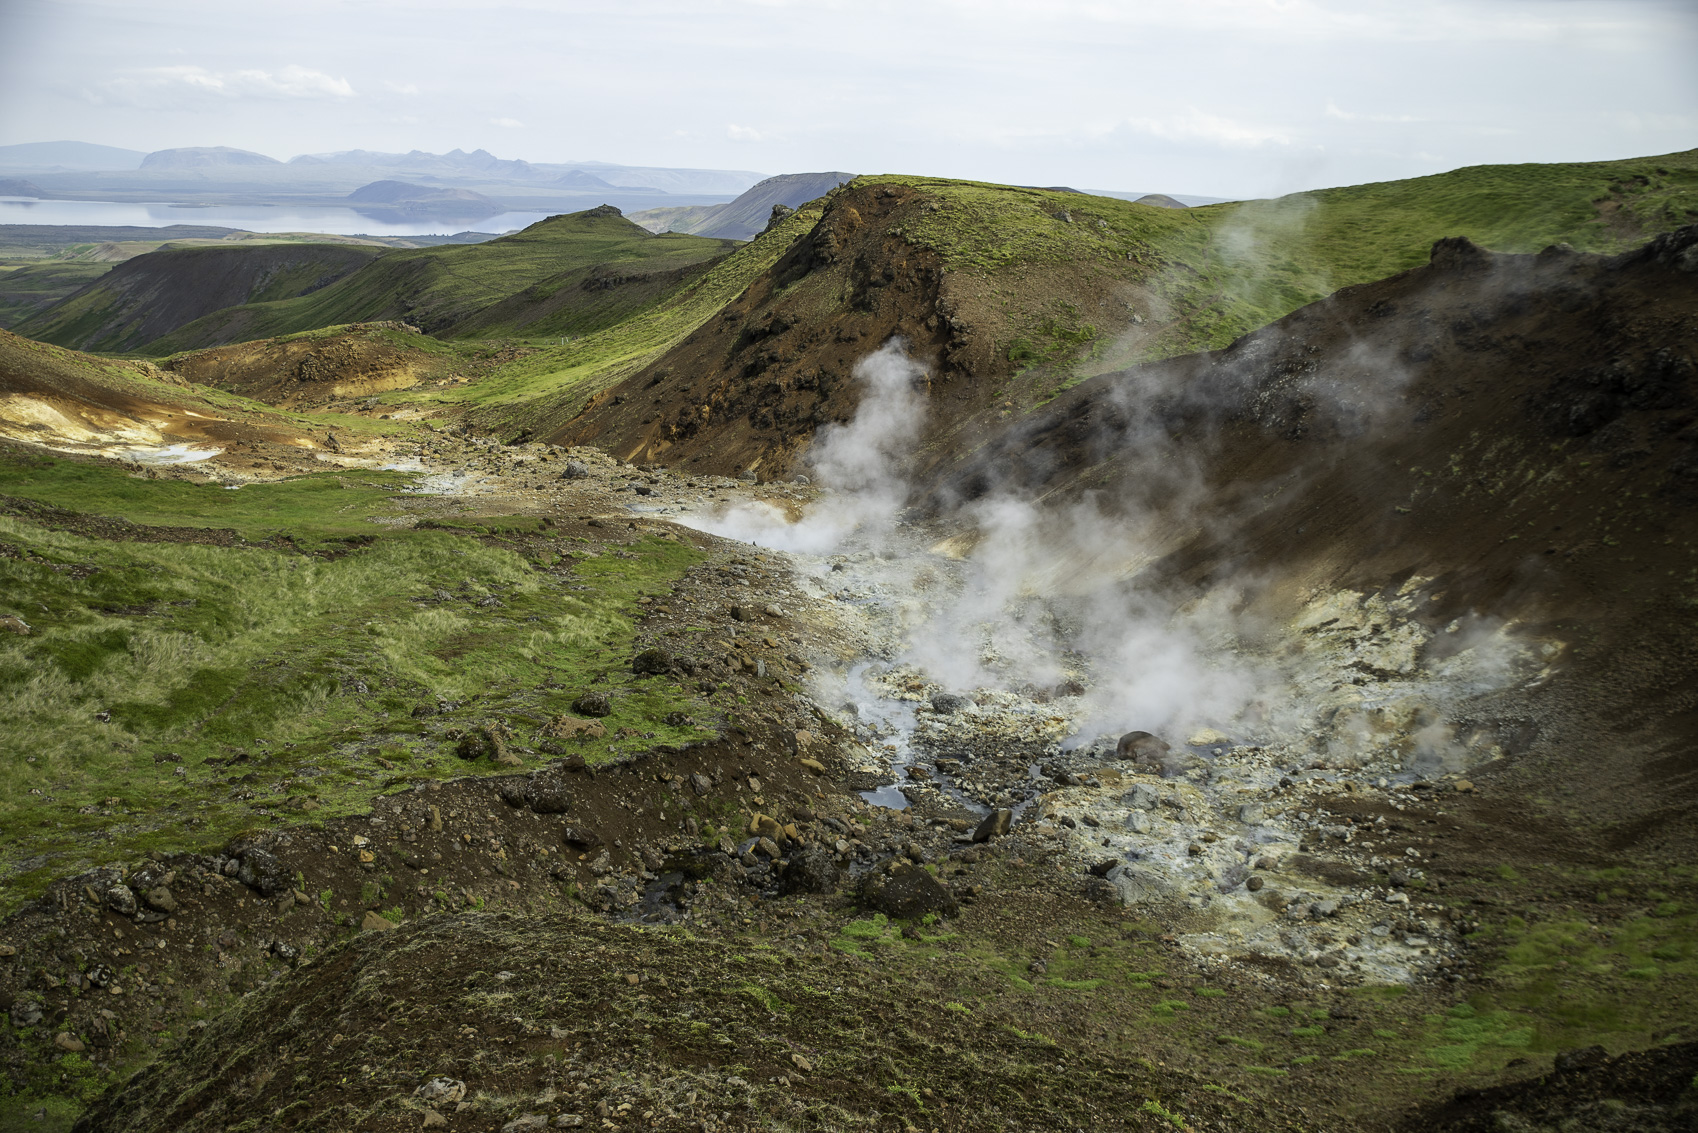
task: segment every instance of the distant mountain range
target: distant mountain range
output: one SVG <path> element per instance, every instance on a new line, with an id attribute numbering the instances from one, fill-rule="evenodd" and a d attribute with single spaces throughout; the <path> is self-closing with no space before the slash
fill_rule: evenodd
<path id="1" fill-rule="evenodd" d="M 564 210 L 583 207 L 589 194 L 626 208 L 641 208 L 669 196 L 680 206 L 724 203 L 764 178 L 755 171 L 632 166 L 603 162 L 538 163 L 497 157 L 484 149 L 439 154 L 416 150 L 404 153 L 358 150 L 297 155 L 285 162 L 261 153 L 225 146 L 193 146 L 141 152 L 69 141 L 0 146 L 0 177 L 26 176 L 46 198 L 96 200 L 240 200 L 251 203 L 327 204 L 379 179 L 476 191 L 522 210 Z"/>

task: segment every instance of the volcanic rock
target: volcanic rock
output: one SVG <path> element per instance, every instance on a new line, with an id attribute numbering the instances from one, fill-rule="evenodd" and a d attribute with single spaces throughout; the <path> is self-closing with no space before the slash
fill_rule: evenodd
<path id="1" fill-rule="evenodd" d="M 955 898 L 929 871 L 919 866 L 899 866 L 889 875 L 867 874 L 857 895 L 864 904 L 893 918 L 902 919 L 919 919 L 929 914 L 952 915 L 959 909 Z"/>

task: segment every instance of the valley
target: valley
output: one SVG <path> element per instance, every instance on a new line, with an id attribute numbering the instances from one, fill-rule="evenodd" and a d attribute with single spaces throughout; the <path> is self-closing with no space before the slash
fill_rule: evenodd
<path id="1" fill-rule="evenodd" d="M 1262 1130 L 1687 1129 L 1698 1110 L 1698 860 L 1693 859 L 1698 299 L 1697 159 L 1692 152 L 1597 165 L 1487 167 L 1271 201 L 1169 208 L 1069 192 L 897 176 L 860 177 L 776 212 L 753 240 L 652 232 L 608 206 L 556 217 L 486 244 L 410 249 L 321 244 L 166 249 L 131 258 L 0 335 L 0 742 L 0 1008 L 0 1129 L 1127 1129 Z"/>

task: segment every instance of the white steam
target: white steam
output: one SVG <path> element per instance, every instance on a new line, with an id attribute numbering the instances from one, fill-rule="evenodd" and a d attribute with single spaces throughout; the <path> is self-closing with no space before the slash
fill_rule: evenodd
<path id="1" fill-rule="evenodd" d="M 812 554 L 827 554 L 838 550 L 857 534 L 865 541 L 878 541 L 891 531 L 911 492 L 905 465 L 925 422 L 925 371 L 906 355 L 903 342 L 895 338 L 856 364 L 852 376 L 866 387 L 855 417 L 846 425 L 831 425 L 819 432 L 809 458 L 818 483 L 832 493 L 793 523 L 779 509 L 763 503 L 741 505 L 693 525 L 716 534 L 777 549 Z"/>

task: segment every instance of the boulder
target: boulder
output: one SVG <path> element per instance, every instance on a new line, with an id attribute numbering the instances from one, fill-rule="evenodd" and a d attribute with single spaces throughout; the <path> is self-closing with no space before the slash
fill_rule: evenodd
<path id="1" fill-rule="evenodd" d="M 550 775 L 533 775 L 527 783 L 524 792 L 525 801 L 532 811 L 541 814 L 553 814 L 566 813 L 571 805 L 565 781 Z"/>
<path id="2" fill-rule="evenodd" d="M 361 924 L 362 931 L 380 931 L 385 932 L 394 930 L 398 925 L 374 912 L 369 911 L 364 914 Z"/>
<path id="3" fill-rule="evenodd" d="M 254 848 L 245 851 L 241 856 L 236 879 L 268 898 L 292 889 L 293 876 L 288 867 L 274 855 L 263 849 Z"/>
<path id="4" fill-rule="evenodd" d="M 601 845 L 601 837 L 592 829 L 583 825 L 569 824 L 562 829 L 562 841 L 567 845 L 582 852 L 586 852 Z"/>
<path id="5" fill-rule="evenodd" d="M 428 1104 L 435 1106 L 457 1103 L 466 1097 L 467 1088 L 463 1081 L 442 1077 L 433 1079 L 417 1089 L 415 1095 Z"/>
<path id="6" fill-rule="evenodd" d="M 673 668 L 673 659 L 666 650 L 656 647 L 642 651 L 632 660 L 632 671 L 638 675 L 664 675 Z"/>
<path id="7" fill-rule="evenodd" d="M 939 692 L 930 698 L 930 704 L 934 712 L 943 715 L 952 715 L 968 708 L 972 702 L 966 697 L 956 694 Z"/>
<path id="8" fill-rule="evenodd" d="M 505 753 L 505 737 L 502 729 L 486 726 L 477 729 L 461 737 L 456 746 L 456 753 L 461 759 L 474 760 L 486 758 L 496 761 Z"/>
<path id="9" fill-rule="evenodd" d="M 1171 745 L 1150 733 L 1143 731 L 1132 731 L 1121 736 L 1116 745 L 1116 758 L 1124 761 L 1128 760 L 1143 764 L 1160 764 L 1163 756 L 1171 749 Z"/>
<path id="10" fill-rule="evenodd" d="M 147 904 L 154 909 L 167 914 L 175 913 L 179 905 L 170 889 L 162 885 L 147 891 L 144 898 Z"/>
<path id="11" fill-rule="evenodd" d="M 783 840 L 785 836 L 782 826 L 774 818 L 757 812 L 752 818 L 747 831 L 751 836 L 769 838 L 775 842 Z"/>
<path id="12" fill-rule="evenodd" d="M 973 832 L 971 841 L 980 843 L 1008 834 L 1012 820 L 1012 811 L 1008 808 L 1000 808 L 986 815 Z"/>
<path id="13" fill-rule="evenodd" d="M 118 884 L 107 889 L 105 894 L 106 902 L 113 911 L 125 916 L 133 916 L 137 910 L 137 901 L 135 893 L 126 885 Z"/>
<path id="14" fill-rule="evenodd" d="M 598 691 L 588 691 L 579 696 L 572 704 L 573 710 L 583 716 L 601 718 L 608 716 L 612 711 L 610 700 L 606 693 Z"/>
<path id="15" fill-rule="evenodd" d="M 1105 878 L 1114 888 L 1121 905 L 1132 905 L 1155 900 L 1168 895 L 1172 891 L 1169 882 L 1154 870 L 1131 863 L 1127 863 L 1115 867 L 1109 871 Z"/>
<path id="16" fill-rule="evenodd" d="M 828 893 L 835 890 L 841 879 L 841 872 L 830 850 L 817 841 L 801 847 L 790 854 L 781 881 L 780 890 L 784 893 Z"/>
<path id="17" fill-rule="evenodd" d="M 893 918 L 902 919 L 918 919 L 930 914 L 945 916 L 952 915 L 959 909 L 955 898 L 928 870 L 918 866 L 899 867 L 888 875 L 867 874 L 857 895 L 864 904 Z"/>
<path id="18" fill-rule="evenodd" d="M 593 739 L 606 737 L 606 727 L 595 720 L 581 718 L 562 714 L 552 718 L 542 729 L 543 734 L 552 738 L 572 738 L 580 736 Z"/>

